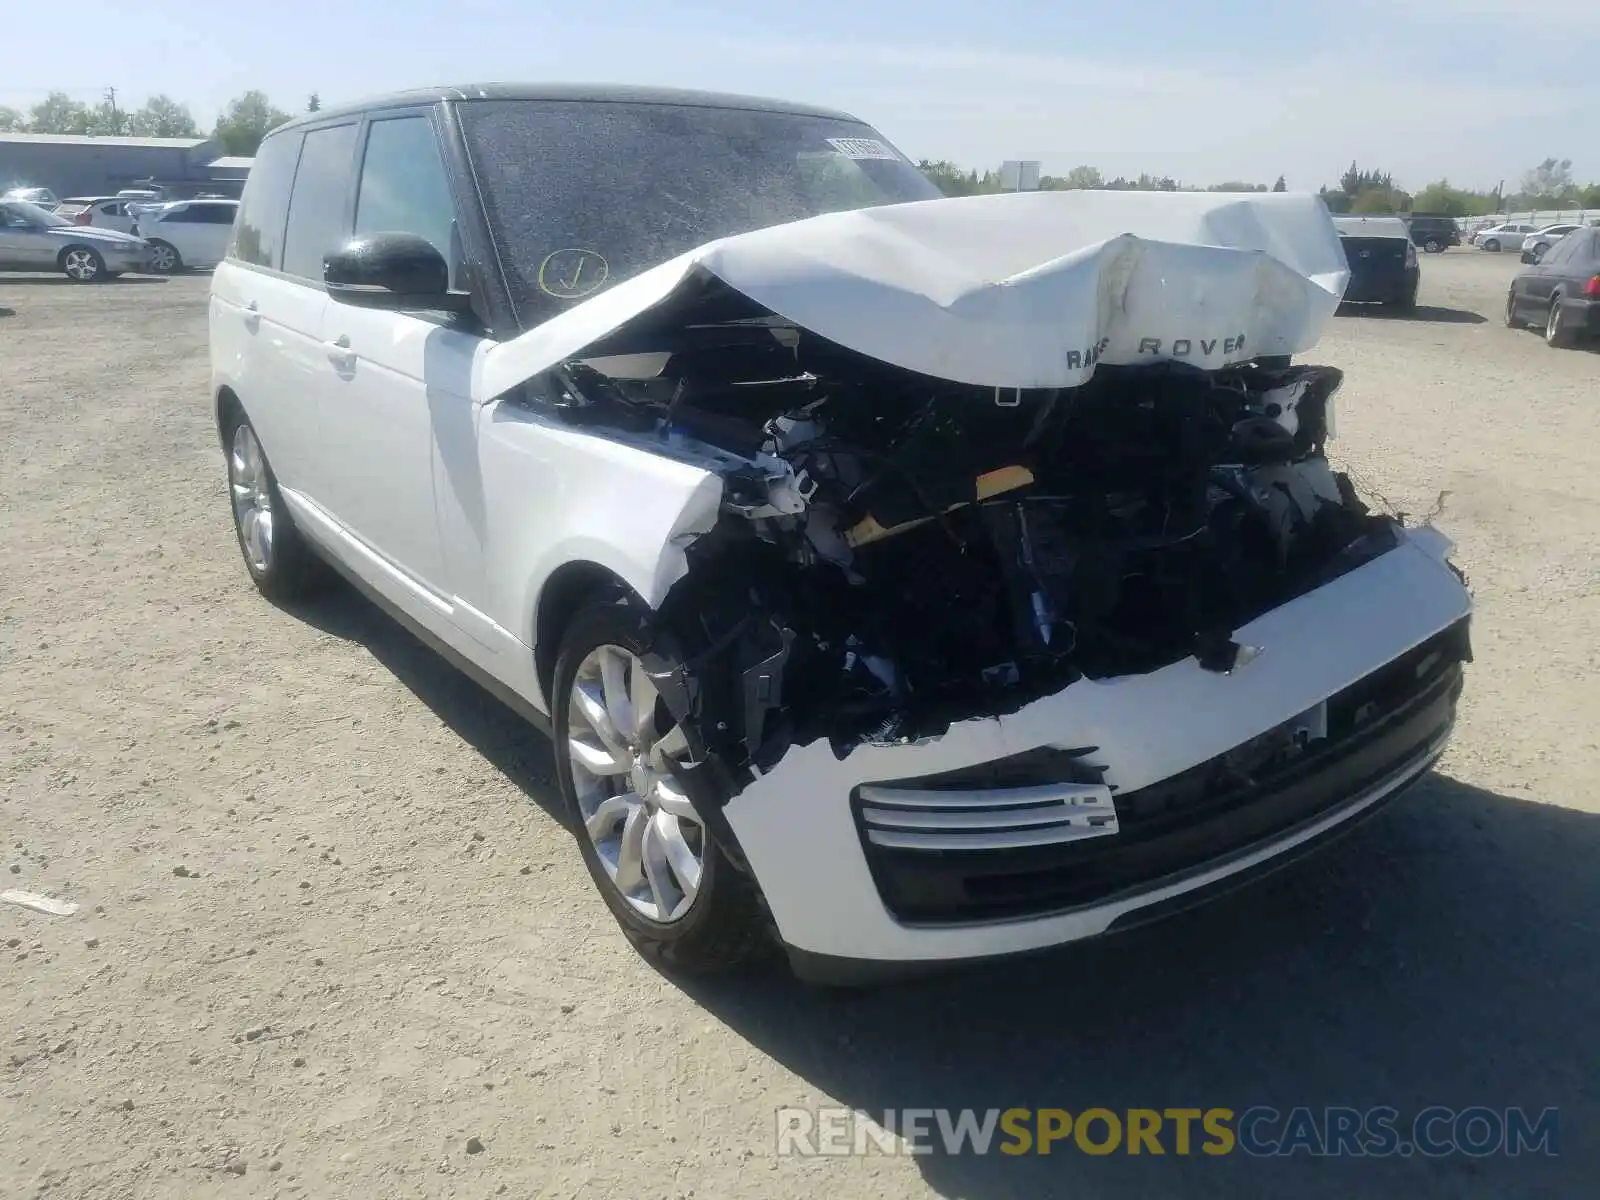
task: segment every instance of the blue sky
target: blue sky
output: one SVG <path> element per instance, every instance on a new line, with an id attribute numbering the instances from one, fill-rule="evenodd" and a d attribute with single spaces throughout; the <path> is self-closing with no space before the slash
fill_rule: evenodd
<path id="1" fill-rule="evenodd" d="M 207 128 L 229 96 L 260 86 L 283 107 L 298 110 L 314 89 L 326 103 L 419 84 L 493 80 L 578 80 L 690 86 L 773 95 L 845 108 L 877 125 L 909 154 L 982 166 L 1007 157 L 1042 158 L 1049 173 L 1087 162 L 1109 175 L 1146 170 L 1201 184 L 1236 178 L 1269 182 L 1282 172 L 1296 190 L 1333 182 L 1352 158 L 1389 171 L 1410 188 L 1442 176 L 1468 186 L 1514 185 L 1524 170 L 1546 156 L 1570 157 L 1579 180 L 1600 180 L 1600 5 L 1591 1 L 1536 8 L 1524 0 L 1141 0 L 1135 3 L 972 0 L 811 0 L 795 6 L 704 1 L 601 0 L 584 5 L 488 0 L 289 0 L 219 5 L 147 0 L 24 0 L 6 6 L 0 55 L 0 104 L 23 109 L 54 87 L 90 102 L 109 84 L 128 105 L 161 90 L 186 103 Z"/>

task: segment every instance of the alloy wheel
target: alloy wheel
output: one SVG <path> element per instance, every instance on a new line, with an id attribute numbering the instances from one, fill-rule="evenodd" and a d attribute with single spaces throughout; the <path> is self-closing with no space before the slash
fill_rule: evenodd
<path id="1" fill-rule="evenodd" d="M 67 251 L 63 261 L 63 269 L 70 278 L 83 282 L 93 281 L 100 273 L 100 263 L 92 250 L 75 248 Z"/>
<path id="2" fill-rule="evenodd" d="M 273 562 L 274 510 L 266 466 L 259 442 L 248 423 L 241 423 L 234 433 L 228 461 L 229 484 L 236 523 L 247 560 L 258 574 L 268 572 Z"/>
<path id="3" fill-rule="evenodd" d="M 176 252 L 169 246 L 157 243 L 152 246 L 150 254 L 150 262 L 152 269 L 160 273 L 168 273 L 174 270 L 176 265 Z"/>
<path id="4" fill-rule="evenodd" d="M 688 740 L 681 725 L 672 723 L 641 660 L 629 650 L 613 645 L 601 645 L 588 654 L 579 666 L 567 702 L 568 752 L 582 823 L 611 884 L 641 916 L 661 924 L 678 921 L 689 912 L 701 885 L 707 835 L 688 797 L 671 771 L 671 764 L 690 765 Z"/>
<path id="5" fill-rule="evenodd" d="M 1552 345 L 1556 345 L 1561 336 L 1560 321 L 1560 313 L 1561 305 L 1559 298 L 1552 302 L 1548 316 L 1545 333 L 1546 341 Z"/>

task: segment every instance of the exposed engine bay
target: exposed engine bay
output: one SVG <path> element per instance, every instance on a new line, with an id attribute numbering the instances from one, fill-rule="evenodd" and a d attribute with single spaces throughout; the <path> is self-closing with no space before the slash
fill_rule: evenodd
<path id="1" fill-rule="evenodd" d="M 840 757 L 864 742 L 905 742 L 940 735 L 956 720 L 1010 713 L 1079 679 L 1145 673 L 1191 656 L 1218 673 L 1242 667 L 1257 650 L 1233 639 L 1239 626 L 1396 546 L 1398 523 L 1368 509 L 1323 454 L 1342 373 L 1331 367 L 1245 364 L 1208 371 L 1174 362 L 1100 366 L 1082 387 L 1005 391 L 945 381 L 871 359 L 784 321 L 729 288 L 698 300 L 691 322 L 657 310 L 529 385 L 567 421 L 714 469 L 725 481 L 717 526 L 686 547 L 688 570 L 659 607 L 658 625 L 675 645 L 661 661 L 663 697 L 693 720 L 707 751 L 737 773 L 769 771 L 791 746 L 826 737 Z"/>

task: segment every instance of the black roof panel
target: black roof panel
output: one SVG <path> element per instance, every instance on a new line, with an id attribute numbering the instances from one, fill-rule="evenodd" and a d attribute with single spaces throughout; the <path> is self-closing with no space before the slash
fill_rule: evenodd
<path id="1" fill-rule="evenodd" d="M 379 95 L 302 115 L 272 132 L 291 129 L 314 122 L 388 108 L 436 103 L 441 101 L 506 100 L 611 102 L 742 109 L 850 120 L 858 119 L 838 110 L 766 98 L 698 90 L 599 84 L 561 83 L 484 83 L 453 86 L 438 86 Z"/>

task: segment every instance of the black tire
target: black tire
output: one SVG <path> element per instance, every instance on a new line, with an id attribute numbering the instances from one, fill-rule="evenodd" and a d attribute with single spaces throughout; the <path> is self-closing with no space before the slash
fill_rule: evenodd
<path id="1" fill-rule="evenodd" d="M 1516 329 L 1526 329 L 1526 322 L 1515 313 L 1515 295 L 1514 291 L 1508 291 L 1504 315 L 1504 322 L 1507 328 Z"/>
<path id="2" fill-rule="evenodd" d="M 1386 307 L 1401 313 L 1414 313 L 1416 309 L 1417 293 L 1413 291 L 1387 303 Z"/>
<path id="3" fill-rule="evenodd" d="M 1558 291 L 1552 297 L 1551 305 L 1545 328 L 1545 340 L 1547 345 L 1553 348 L 1566 348 L 1572 346 L 1576 339 L 1574 334 L 1561 320 L 1561 295 Z"/>
<path id="4" fill-rule="evenodd" d="M 170 253 L 171 257 L 170 264 L 163 266 L 155 266 L 152 262 L 152 272 L 159 274 L 176 274 L 183 270 L 184 266 L 181 255 L 176 247 L 160 239 L 151 239 L 151 246 L 153 250 L 158 249 Z"/>
<path id="5" fill-rule="evenodd" d="M 107 277 L 105 262 L 99 252 L 92 247 L 79 244 L 65 247 L 58 256 L 58 266 L 71 281 L 82 283 L 103 282 Z"/>
<path id="6" fill-rule="evenodd" d="M 242 525 L 239 506 L 234 502 L 236 467 L 234 460 L 236 440 L 240 427 L 249 428 L 252 438 L 256 435 L 245 414 L 237 405 L 232 405 L 223 421 L 222 432 L 230 506 L 237 542 L 247 570 L 258 591 L 273 603 L 282 604 L 302 600 L 324 589 L 330 577 L 329 569 L 311 548 L 295 525 L 279 490 L 275 476 L 261 448 L 261 463 L 272 514 L 271 551 L 264 565 L 253 559 Z"/>
<path id="7" fill-rule="evenodd" d="M 1499 252 L 1501 245 L 1498 239 L 1488 239 L 1482 243 L 1481 248 L 1486 251 L 1491 252 Z"/>
<path id="8" fill-rule="evenodd" d="M 631 905 L 606 872 L 593 839 L 585 831 L 567 745 L 571 732 L 571 695 L 580 665 L 597 648 L 611 644 L 642 657 L 656 643 L 648 611 L 621 601 L 597 602 L 578 612 L 563 632 L 550 695 L 557 777 L 570 826 L 594 883 L 628 940 L 642 956 L 663 968 L 706 974 L 734 971 L 773 957 L 778 947 L 756 882 L 731 860 L 714 836 L 703 841 L 701 879 L 688 912 L 667 924 L 650 919 Z"/>
<path id="9" fill-rule="evenodd" d="M 1429 237 L 1424 244 L 1424 250 L 1429 253 L 1437 253 L 1442 252 L 1445 248 L 1444 243 L 1437 238 Z"/>

